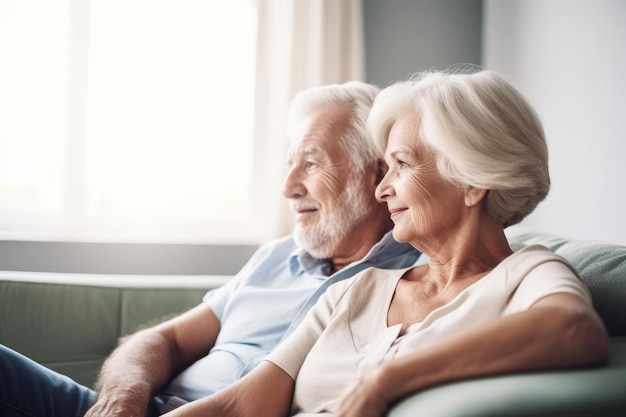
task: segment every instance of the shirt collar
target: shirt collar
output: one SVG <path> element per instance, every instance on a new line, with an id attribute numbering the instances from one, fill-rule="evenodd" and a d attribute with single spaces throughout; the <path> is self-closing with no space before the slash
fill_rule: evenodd
<path id="1" fill-rule="evenodd" d="M 306 272 L 310 275 L 320 278 L 327 278 L 332 275 L 332 263 L 327 259 L 314 258 L 311 254 L 302 248 L 297 248 L 291 254 L 289 258 L 289 265 L 292 276 L 297 276 Z M 379 261 L 378 257 L 388 256 L 391 251 L 395 255 L 408 251 L 415 250 L 409 245 L 404 245 L 400 244 L 393 239 L 392 232 L 388 231 L 370 250 L 363 259 L 356 261 L 342 269 L 342 271 L 348 268 L 353 264 L 368 261 L 375 264 Z"/>
<path id="2" fill-rule="evenodd" d="M 332 273 L 332 264 L 329 259 L 321 259 L 313 257 L 311 254 L 302 248 L 295 249 L 290 256 L 289 263 L 291 275 L 295 277 L 305 273 L 307 273 L 312 276 L 322 279 L 329 277 Z"/>

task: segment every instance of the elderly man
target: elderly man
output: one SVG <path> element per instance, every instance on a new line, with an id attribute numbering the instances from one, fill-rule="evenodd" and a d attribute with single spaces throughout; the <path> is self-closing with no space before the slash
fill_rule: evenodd
<path id="1" fill-rule="evenodd" d="M 283 195 L 290 201 L 296 217 L 293 235 L 262 246 L 244 267 L 227 285 L 206 294 L 201 304 L 183 315 L 128 337 L 113 353 L 105 363 L 95 392 L 36 364 L 13 351 L 0 346 L 0 414 L 4 416 L 42 415 L 65 416 L 152 416 L 169 411 L 189 401 L 211 394 L 234 382 L 253 368 L 293 329 L 328 286 L 371 266 L 382 268 L 402 268 L 415 264 L 420 254 L 410 246 L 395 242 L 390 233 L 392 226 L 386 206 L 376 202 L 374 190 L 386 171 L 386 167 L 368 137 L 365 127 L 367 115 L 379 88 L 358 82 L 307 89 L 295 98 L 290 108 L 288 132 L 293 141 L 288 155 L 289 171 L 283 186 Z"/>

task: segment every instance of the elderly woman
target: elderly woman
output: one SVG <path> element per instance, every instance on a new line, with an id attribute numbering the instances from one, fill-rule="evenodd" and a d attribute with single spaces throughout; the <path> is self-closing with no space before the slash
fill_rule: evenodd
<path id="1" fill-rule="evenodd" d="M 385 89 L 378 95 L 368 121 L 374 140 L 384 150 L 388 171 L 375 190 L 378 199 L 387 203 L 397 241 L 408 242 L 429 256 L 428 264 L 400 270 L 369 269 L 354 278 L 331 286 L 296 331 L 247 377 L 218 394 L 180 408 L 171 416 L 252 416 L 325 415 L 359 417 L 385 415 L 389 407 L 404 396 L 437 384 L 468 378 L 530 370 L 570 367 L 599 363 L 605 359 L 607 348 L 606 332 L 591 305 L 590 296 L 574 270 L 566 261 L 538 245 L 512 253 L 503 229 L 524 219 L 546 195 L 549 189 L 548 156 L 543 131 L 535 112 L 515 89 L 494 72 L 482 71 L 471 74 L 429 72 Z"/>

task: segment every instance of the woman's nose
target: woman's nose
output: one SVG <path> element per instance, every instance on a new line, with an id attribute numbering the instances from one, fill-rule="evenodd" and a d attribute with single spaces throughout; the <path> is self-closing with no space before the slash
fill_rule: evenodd
<path id="1" fill-rule="evenodd" d="M 375 190 L 375 196 L 378 202 L 386 202 L 388 198 L 392 195 L 393 189 L 389 183 L 389 171 L 383 177 L 379 184 L 377 186 Z"/>

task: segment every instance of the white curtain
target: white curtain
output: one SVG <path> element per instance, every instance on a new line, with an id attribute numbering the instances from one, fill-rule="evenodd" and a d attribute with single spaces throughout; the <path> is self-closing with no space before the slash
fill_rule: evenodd
<path id="1" fill-rule="evenodd" d="M 271 225 L 273 237 L 285 235 L 291 231 L 293 216 L 279 190 L 286 172 L 286 153 L 288 142 L 285 133 L 286 115 L 291 98 L 301 90 L 321 85 L 364 79 L 364 62 L 362 0 L 256 0 L 258 11 L 258 21 L 255 134 L 255 171 L 263 174 L 265 185 L 257 189 L 256 201 L 271 201 L 264 216 Z"/>

